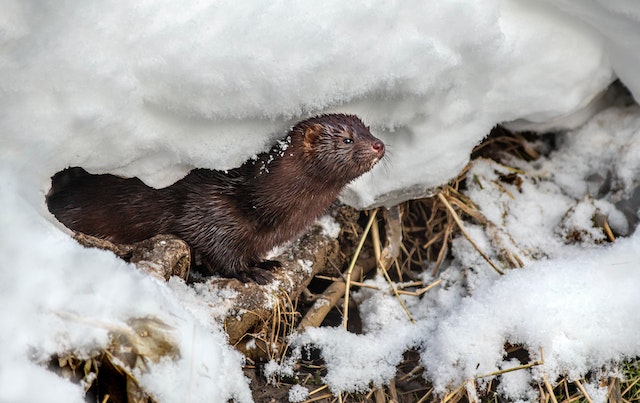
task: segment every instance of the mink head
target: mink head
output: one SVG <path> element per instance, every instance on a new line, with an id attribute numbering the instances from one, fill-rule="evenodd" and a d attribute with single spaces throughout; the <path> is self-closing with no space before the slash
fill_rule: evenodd
<path id="1" fill-rule="evenodd" d="M 370 170 L 385 154 L 385 147 L 383 142 L 371 134 L 368 127 L 355 115 L 335 114 L 328 114 L 311 118 L 300 123 L 292 129 L 292 140 L 301 142 L 303 152 L 306 156 L 307 170 L 311 170 L 327 180 L 338 179 L 348 182 Z"/>

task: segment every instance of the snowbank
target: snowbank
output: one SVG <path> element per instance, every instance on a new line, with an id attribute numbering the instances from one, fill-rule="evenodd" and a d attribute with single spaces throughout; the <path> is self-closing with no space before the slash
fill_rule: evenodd
<path id="1" fill-rule="evenodd" d="M 47 188 L 47 177 L 70 164 L 93 171 L 138 176 L 153 186 L 167 186 L 194 167 L 229 169 L 261 150 L 303 116 L 329 111 L 358 112 L 390 146 L 390 161 L 353 186 L 344 199 L 360 207 L 374 203 L 394 203 L 400 199 L 421 194 L 456 175 L 467 160 L 468 152 L 498 122 L 523 119 L 542 123 L 582 109 L 614 79 L 604 39 L 594 29 L 544 3 L 517 1 L 448 1 L 406 4 L 383 1 L 347 4 L 333 0 L 320 7 L 303 4 L 222 1 L 184 4 L 167 1 L 127 2 L 66 1 L 47 4 L 14 1 L 4 4 L 2 79 L 5 105 L 12 106 L 2 121 L 2 130 L 19 160 L 26 149 L 32 157 L 24 172 L 43 193 Z"/>
<path id="2" fill-rule="evenodd" d="M 469 151 L 497 122 L 519 120 L 539 123 L 558 122 L 587 106 L 618 74 L 638 98 L 640 86 L 633 74 L 637 56 L 638 18 L 637 8 L 632 1 L 571 3 L 482 0 L 399 3 L 384 1 L 353 3 L 330 0 L 319 7 L 312 3 L 209 1 L 182 3 L 167 1 L 74 1 L 44 2 L 9 0 L 0 4 L 0 87 L 3 93 L 0 123 L 0 288 L 0 356 L 0 389 L 3 400 L 81 401 L 80 389 L 34 365 L 54 353 L 72 350 L 84 354 L 106 344 L 106 324 L 124 324 L 128 318 L 154 316 L 174 327 L 181 346 L 181 359 L 152 367 L 147 386 L 161 401 L 173 401 L 189 392 L 192 401 L 251 400 L 240 356 L 230 349 L 219 326 L 202 311 L 196 291 L 163 285 L 143 276 L 107 253 L 84 249 L 71 240 L 43 205 L 51 174 L 69 166 L 82 166 L 91 171 L 137 176 L 154 186 L 168 185 L 194 167 L 231 168 L 266 147 L 298 119 L 327 111 L 357 112 L 389 146 L 389 160 L 352 186 L 343 199 L 356 206 L 394 202 L 418 195 L 456 175 L 467 161 Z M 96 323 L 68 320 L 67 313 Z M 374 378 L 382 383 L 389 371 Z M 395 353 L 387 360 L 391 365 L 398 359 Z M 470 309 L 483 310 L 469 301 Z"/>

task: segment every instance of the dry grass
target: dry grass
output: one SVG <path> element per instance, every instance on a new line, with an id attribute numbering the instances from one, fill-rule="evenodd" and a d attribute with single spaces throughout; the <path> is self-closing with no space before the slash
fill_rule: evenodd
<path id="1" fill-rule="evenodd" d="M 350 291 L 355 287 L 377 288 L 354 279 L 362 274 L 356 263 L 362 259 L 361 253 L 374 254 L 376 271 L 386 278 L 393 293 L 401 301 L 400 294 L 418 297 L 441 284 L 441 279 L 427 285 L 417 281 L 415 273 L 429 270 L 436 278 L 448 254 L 452 239 L 458 234 L 464 235 L 493 270 L 501 274 L 507 270 L 521 268 L 526 252 L 519 248 L 506 233 L 491 238 L 492 252 L 499 257 L 497 262 L 491 259 L 490 254 L 479 247 L 465 229 L 465 221 L 484 226 L 489 237 L 501 230 L 486 218 L 463 192 L 466 168 L 458 178 L 436 192 L 433 197 L 407 202 L 391 211 L 373 211 L 368 213 L 367 223 L 363 230 L 353 230 L 359 235 L 358 244 L 347 268 L 341 276 L 317 276 L 318 280 L 331 282 L 327 289 L 333 294 L 332 307 L 341 318 L 341 323 L 346 329 L 349 322 Z M 503 371 L 482 375 L 477 378 L 490 378 L 489 386 L 481 389 L 474 378 L 460 385 L 453 385 L 449 393 L 440 396 L 434 395 L 432 387 L 421 377 L 423 371 L 414 352 L 408 352 L 405 361 L 399 366 L 397 376 L 387 386 L 372 389 L 369 393 L 332 395 L 320 379 L 325 370 L 319 358 L 307 363 L 307 368 L 314 371 L 299 383 L 307 386 L 314 385 L 306 402 L 449 402 L 505 401 L 495 393 L 501 375 L 507 372 L 527 370 L 544 364 L 544 354 L 540 352 L 541 359 L 522 362 L 522 357 L 528 359 L 529 353 L 521 346 L 505 346 L 505 350 L 521 358 L 522 365 Z M 491 137 L 474 151 L 474 156 L 498 158 L 505 154 L 528 160 L 538 158 L 541 152 L 529 140 L 529 135 L 513 134 L 497 127 Z M 583 384 L 594 379 L 569 381 L 566 377 L 555 381 L 544 378 L 538 386 L 541 402 L 593 402 Z M 599 381 L 609 389 L 609 401 L 622 402 L 640 401 L 640 373 L 637 362 L 627 364 L 624 379 L 604 379 Z M 412 320 L 411 312 L 403 305 L 406 315 Z M 391 280 L 401 283 L 406 287 L 397 287 Z M 506 181 L 518 179 L 514 168 L 514 178 L 505 178 Z M 346 309 L 340 309 L 340 301 Z M 324 312 L 322 318 L 329 314 Z"/>

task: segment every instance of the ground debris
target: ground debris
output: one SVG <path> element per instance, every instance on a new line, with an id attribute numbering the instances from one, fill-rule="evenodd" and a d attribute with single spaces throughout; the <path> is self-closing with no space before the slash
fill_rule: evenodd
<path id="1" fill-rule="evenodd" d="M 49 368 L 67 379 L 81 384 L 85 390 L 87 401 L 95 401 L 117 403 L 156 403 L 155 399 L 141 387 L 136 377 L 135 373 L 147 373 L 149 362 L 158 363 L 162 358 L 176 359 L 180 356 L 173 328 L 154 318 L 134 318 L 121 325 L 115 325 L 97 322 L 71 314 L 57 313 L 68 320 L 80 321 L 93 326 L 101 326 L 109 330 L 110 340 L 109 344 L 103 351 L 97 351 L 88 357 L 81 357 L 72 352 L 52 357 Z"/>
<path id="2" fill-rule="evenodd" d="M 133 263 L 141 270 L 166 281 L 173 275 L 187 280 L 191 263 L 191 255 L 189 246 L 183 241 L 175 236 L 162 234 L 133 244 L 118 244 L 82 233 L 76 232 L 73 238 L 84 246 L 97 248 L 111 251 L 124 260 Z"/>

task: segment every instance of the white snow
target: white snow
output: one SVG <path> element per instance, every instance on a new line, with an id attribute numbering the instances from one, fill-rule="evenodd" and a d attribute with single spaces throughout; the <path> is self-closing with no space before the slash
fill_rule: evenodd
<path id="1" fill-rule="evenodd" d="M 593 231 L 586 220 L 592 211 L 601 211 L 619 233 L 635 224 L 633 197 L 640 176 L 639 107 L 619 105 L 591 117 L 607 103 L 597 97 L 618 76 L 640 100 L 640 80 L 636 73 L 640 55 L 640 8 L 633 0 L 537 1 L 513 0 L 457 0 L 422 2 L 345 2 L 332 0 L 322 3 L 204 1 L 189 3 L 155 0 L 134 2 L 69 0 L 54 2 L 6 0 L 0 6 L 0 256 L 0 401 L 82 401 L 81 389 L 38 366 L 53 354 L 73 351 L 82 356 L 107 345 L 108 328 L 126 325 L 127 319 L 154 317 L 174 328 L 181 358 L 150 365 L 142 384 L 160 401 L 251 401 L 248 381 L 241 372 L 242 357 L 229 346 L 217 319 L 226 309 L 223 290 L 194 289 L 174 280 L 166 284 L 146 276 L 107 253 L 80 247 L 47 211 L 44 200 L 52 175 L 67 166 L 140 177 L 152 186 L 167 186 L 194 167 L 228 169 L 272 145 L 293 123 L 309 115 L 335 111 L 359 114 L 388 145 L 389 157 L 345 192 L 342 199 L 355 206 L 390 204 L 419 195 L 455 176 L 468 160 L 469 152 L 496 123 L 510 121 L 522 127 L 572 127 L 559 151 L 539 163 L 524 167 L 522 192 L 509 188 L 512 198 L 491 184 L 500 168 L 481 161 L 472 169 L 486 185 L 469 193 L 509 245 L 520 249 L 526 267 L 499 278 L 462 238 L 453 244 L 454 259 L 442 274 L 446 284 L 421 299 L 405 299 L 418 324 L 411 325 L 390 295 L 360 291 L 367 334 L 353 335 L 337 329 L 312 329 L 300 336 L 299 344 L 314 343 L 321 348 L 330 368 L 326 378 L 333 390 L 359 390 L 388 381 L 407 347 L 419 348 L 428 378 L 442 391 L 448 384 L 511 365 L 502 356 L 503 341 L 524 343 L 533 356 L 544 346 L 546 363 L 504 385 L 505 393 L 523 398 L 531 395 L 523 384 L 543 374 L 569 373 L 573 376 L 640 352 L 636 335 L 640 327 L 632 314 L 640 301 L 632 286 L 638 283 L 639 234 L 605 248 L 594 231 L 587 246 L 568 245 L 562 230 L 573 227 Z M 471 235 L 488 248 L 495 246 L 495 236 L 471 226 Z M 612 191 L 599 194 L 610 174 Z M 466 287 L 456 281 L 462 272 L 468 273 Z"/>
<path id="2" fill-rule="evenodd" d="M 506 269 L 505 276 L 499 276 L 464 237 L 457 237 L 452 244 L 453 258 L 442 275 L 443 285 L 427 293 L 424 299 L 405 297 L 405 302 L 417 324 L 410 324 L 396 299 L 389 293 L 364 289 L 356 295 L 365 335 L 350 335 L 341 329 L 310 329 L 295 339 L 298 344 L 319 347 L 330 370 L 325 378 L 334 392 L 362 390 L 388 381 L 394 374 L 402 352 L 410 348 L 419 349 L 426 376 L 440 393 L 476 377 L 482 387 L 489 379 L 481 376 L 515 366 L 504 350 L 504 342 L 525 345 L 533 361 L 544 359 L 543 365 L 505 375 L 499 390 L 511 399 L 534 399 L 536 391 L 530 385 L 544 375 L 553 380 L 563 374 L 578 380 L 590 371 L 606 369 L 615 374 L 615 362 L 640 355 L 640 342 L 635 335 L 640 331 L 640 321 L 634 313 L 640 301 L 636 286 L 640 280 L 640 231 L 619 239 L 610 246 L 599 246 L 606 238 L 601 228 L 594 227 L 593 218 L 596 211 L 617 221 L 623 230 L 628 224 L 625 217 L 609 199 L 624 199 L 624 191 L 615 189 L 595 200 L 587 193 L 569 197 L 560 185 L 567 177 L 554 175 L 559 172 L 569 175 L 568 167 L 583 164 L 584 143 L 607 143 L 607 150 L 589 155 L 594 166 L 637 141 L 633 136 L 621 136 L 607 129 L 618 126 L 621 110 L 628 114 L 626 131 L 640 134 L 640 106 L 616 107 L 601 112 L 582 128 L 566 135 L 560 148 L 549 156 L 530 163 L 514 159 L 522 182 L 519 186 L 500 182 L 499 176 L 512 172 L 503 165 L 487 160 L 476 160 L 468 172 L 468 195 L 494 225 L 486 228 L 466 223 L 466 229 L 477 244 L 497 263 L 497 251 L 505 248 L 520 256 L 525 263 L 524 269 Z M 578 188 L 589 180 L 590 175 L 575 169 L 572 183 Z M 613 184 L 628 173 L 625 169 L 617 170 L 609 165 Z M 569 230 L 583 231 L 578 245 Z M 626 196 L 640 185 L 636 178 Z M 632 175 L 640 179 L 640 167 Z M 596 121 L 602 130 L 592 130 Z M 425 283 L 434 280 L 425 274 Z M 378 278 L 376 285 L 384 289 Z"/>
<path id="3" fill-rule="evenodd" d="M 341 229 L 339 224 L 334 218 L 329 215 L 324 215 L 317 220 L 316 225 L 319 225 L 322 229 L 322 234 L 332 238 L 337 238 L 339 234 Z"/>
<path id="4" fill-rule="evenodd" d="M 309 391 L 307 389 L 300 385 L 293 385 L 290 390 L 289 393 L 289 401 L 293 403 L 302 402 L 307 399 L 309 395 Z"/>
<path id="5" fill-rule="evenodd" d="M 33 364 L 46 363 L 52 354 L 74 352 L 82 357 L 107 343 L 109 330 L 126 325 L 126 320 L 133 318 L 157 318 L 172 328 L 179 347 L 179 359 L 150 366 L 150 372 L 141 377 L 143 386 L 161 401 L 178 401 L 187 396 L 193 401 L 224 400 L 234 396 L 238 401 L 252 401 L 248 386 L 241 369 L 241 355 L 229 346 L 223 330 L 209 317 L 209 323 L 201 322 L 191 312 L 198 308 L 193 301 L 196 290 L 172 288 L 115 258 L 111 253 L 83 248 L 40 215 L 20 196 L 19 186 L 9 172 L 2 170 L 0 204 L 3 210 L 0 235 L 0 255 L 4 259 L 0 277 L 0 301 L 3 330 L 0 334 L 0 356 L 4 357 L 0 370 L 0 401 L 30 401 L 39 397 L 49 401 L 83 401 L 80 389 Z M 199 301 L 204 305 L 207 295 L 202 295 Z"/>

